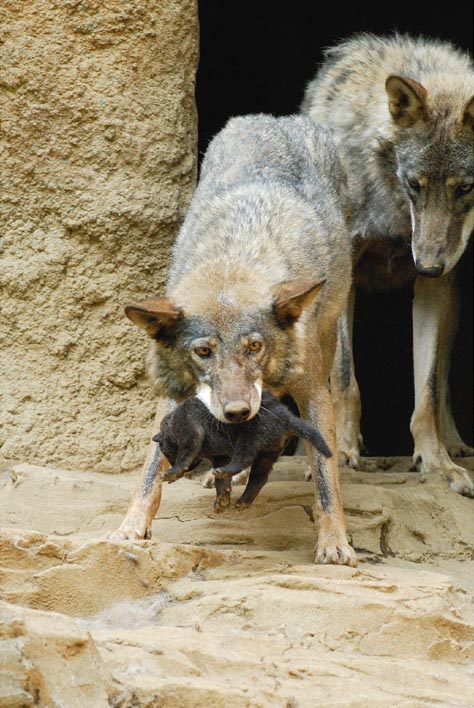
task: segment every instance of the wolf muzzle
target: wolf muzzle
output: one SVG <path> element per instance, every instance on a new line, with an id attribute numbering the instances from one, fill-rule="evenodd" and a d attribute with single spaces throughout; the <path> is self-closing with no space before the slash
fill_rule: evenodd
<path id="1" fill-rule="evenodd" d="M 241 400 L 233 401 L 226 403 L 223 410 L 224 416 L 226 420 L 232 423 L 238 423 L 243 422 L 248 419 L 251 412 L 250 406 L 245 401 Z"/>
<path id="2" fill-rule="evenodd" d="M 440 261 L 432 265 L 424 264 L 418 258 L 415 262 L 415 266 L 417 271 L 420 275 L 431 278 L 437 278 L 441 276 L 444 272 L 445 268 L 445 264 Z"/>

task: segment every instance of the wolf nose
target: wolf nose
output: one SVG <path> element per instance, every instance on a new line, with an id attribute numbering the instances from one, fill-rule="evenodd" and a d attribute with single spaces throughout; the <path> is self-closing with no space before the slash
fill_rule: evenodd
<path id="1" fill-rule="evenodd" d="M 248 417 L 250 413 L 250 408 L 248 404 L 244 401 L 234 401 L 229 403 L 224 406 L 224 415 L 226 419 L 230 422 L 234 423 L 241 422 L 245 421 Z"/>
<path id="2" fill-rule="evenodd" d="M 422 275 L 426 277 L 435 278 L 440 277 L 443 273 L 445 269 L 445 265 L 441 263 L 436 264 L 431 266 L 426 266 L 417 259 L 415 264 L 417 271 Z"/>

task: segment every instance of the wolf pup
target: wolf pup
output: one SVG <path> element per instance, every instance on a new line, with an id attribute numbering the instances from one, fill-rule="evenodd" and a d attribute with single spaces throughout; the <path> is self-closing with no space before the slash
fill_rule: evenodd
<path id="1" fill-rule="evenodd" d="M 307 87 L 301 111 L 333 132 L 347 175 L 351 203 L 350 228 L 354 249 L 354 284 L 379 290 L 414 283 L 413 321 L 415 390 L 415 410 L 410 424 L 415 443 L 414 460 L 426 472 L 446 473 L 453 491 L 474 497 L 474 484 L 464 469 L 453 462 L 451 457 L 474 454 L 474 450 L 462 442 L 451 413 L 448 377 L 450 356 L 458 320 L 458 304 L 454 270 L 474 228 L 474 70 L 468 56 L 446 43 L 403 36 L 379 37 L 363 33 L 327 51 L 325 62 L 314 80 Z M 354 295 L 352 291 L 348 307 L 338 325 L 338 345 L 331 383 L 337 422 L 339 451 L 342 461 L 355 468 L 358 464 L 360 442 L 360 396 L 354 373 L 352 338 Z"/>
<path id="2" fill-rule="evenodd" d="M 263 386 L 277 396 L 291 394 L 304 420 L 320 429 L 331 450 L 336 451 L 335 422 L 328 382 L 335 351 L 337 319 L 344 308 L 351 283 L 351 247 L 340 197 L 342 175 L 332 138 L 307 118 L 257 115 L 232 119 L 210 144 L 202 166 L 201 178 L 173 250 L 166 296 L 125 307 L 127 316 L 154 340 L 152 371 L 159 394 L 164 397 L 159 406 L 153 435 L 158 431 L 162 417 L 178 402 L 196 394 L 216 420 L 226 423 L 239 423 L 249 420 L 259 413 Z M 328 458 L 306 445 L 317 493 L 319 534 L 316 552 L 317 562 L 356 565 L 356 556 L 347 539 L 338 479 L 337 455 Z M 160 502 L 163 473 L 169 464 L 157 445 L 152 442 L 143 474 L 118 533 L 118 538 L 148 538 L 152 521 Z"/>
<path id="3" fill-rule="evenodd" d="M 307 440 L 326 457 L 331 457 L 331 452 L 322 436 L 316 428 L 296 416 L 280 400 L 264 390 L 257 415 L 242 423 L 223 423 L 214 419 L 203 402 L 195 397 L 190 397 L 162 419 L 159 433 L 151 439 L 159 444 L 162 452 L 173 466 L 164 473 L 164 481 L 173 482 L 195 467 L 204 458 L 212 461 L 216 482 L 215 512 L 223 511 L 230 504 L 231 477 L 251 466 L 250 475 L 245 491 L 237 502 L 238 507 L 251 504 L 265 484 L 274 464 L 283 451 L 290 436 L 300 436 Z"/>

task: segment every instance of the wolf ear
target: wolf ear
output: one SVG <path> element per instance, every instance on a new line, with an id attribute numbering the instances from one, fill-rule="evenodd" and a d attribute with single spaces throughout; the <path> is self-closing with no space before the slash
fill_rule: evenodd
<path id="1" fill-rule="evenodd" d="M 474 131 L 474 96 L 468 103 L 464 111 L 463 118 L 463 125 L 469 128 Z"/>
<path id="2" fill-rule="evenodd" d="M 412 79 L 391 75 L 386 80 L 385 87 L 389 100 L 389 111 L 395 123 L 403 127 L 409 127 L 421 120 L 427 121 L 429 117 L 429 113 L 426 101 L 427 97 L 427 91 L 422 85 Z"/>
<path id="3" fill-rule="evenodd" d="M 311 304 L 326 281 L 325 279 L 319 281 L 308 279 L 296 279 L 298 280 L 286 281 L 277 285 L 274 291 L 273 310 L 279 323 L 286 326 L 290 326 L 299 318 L 303 311 L 303 309 Z"/>
<path id="4" fill-rule="evenodd" d="M 146 331 L 149 336 L 156 340 L 168 338 L 175 327 L 185 317 L 183 312 L 170 298 L 161 298 L 153 300 L 146 300 L 136 304 L 127 305 L 125 308 L 125 315 L 135 324 Z"/>

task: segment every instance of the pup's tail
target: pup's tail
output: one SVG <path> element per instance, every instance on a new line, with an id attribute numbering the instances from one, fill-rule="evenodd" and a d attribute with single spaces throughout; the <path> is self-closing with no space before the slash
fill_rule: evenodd
<path id="1" fill-rule="evenodd" d="M 292 427 L 295 433 L 301 437 L 308 440 L 314 447 L 326 457 L 332 457 L 332 453 L 324 438 L 317 428 L 300 419 L 296 419 L 296 421 L 292 421 Z"/>

